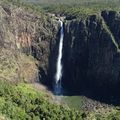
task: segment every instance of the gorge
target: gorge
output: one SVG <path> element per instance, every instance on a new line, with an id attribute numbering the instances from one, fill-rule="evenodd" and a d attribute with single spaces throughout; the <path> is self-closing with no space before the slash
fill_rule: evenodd
<path id="1" fill-rule="evenodd" d="M 113 24 L 117 23 L 116 27 L 119 27 L 119 22 L 116 23 L 115 19 L 119 21 L 119 17 L 117 16 L 120 16 L 117 12 L 109 11 L 103 11 L 100 16 L 98 15 L 92 15 L 88 17 L 85 19 L 79 18 L 81 19 L 71 19 L 69 20 L 66 16 L 66 19 L 64 23 L 64 38 L 62 51 L 63 51 L 62 59 L 60 54 L 59 53 L 60 48 L 59 46 L 59 42 L 61 33 L 59 23 L 58 21 L 52 23 L 51 25 L 55 31 L 53 34 L 55 35 L 52 39 L 51 35 L 49 38 L 43 37 L 41 41 L 42 46 L 42 43 L 47 42 L 47 46 L 48 45 L 46 50 L 41 46 L 41 47 L 37 47 L 32 45 L 32 50 L 34 57 L 38 59 L 41 63 L 44 63 L 42 67 L 40 64 L 40 74 L 42 82 L 46 85 L 55 90 L 54 86 L 55 84 L 54 79 L 55 81 L 55 78 L 58 83 L 58 80 L 62 86 L 62 88 L 68 91 L 72 94 L 78 95 L 82 94 L 95 99 L 99 99 L 105 101 L 102 99 L 108 99 L 109 100 L 111 96 L 119 97 L 119 93 L 116 91 L 119 91 L 119 55 L 118 48 L 116 44 L 118 44 L 117 39 L 116 41 L 117 36 L 118 35 L 114 36 L 112 29 L 109 29 L 109 25 L 104 17 L 106 14 L 106 17 L 110 17 L 111 23 Z M 56 77 L 55 75 L 58 68 L 58 66 L 56 69 L 56 63 L 60 65 L 60 59 L 62 62 L 63 67 L 65 68 L 59 67 L 59 78 L 58 77 L 58 73 Z M 61 68 L 63 73 L 62 78 L 63 79 L 59 81 L 59 79 L 61 75 Z M 39 50 L 42 48 L 43 49 L 47 52 L 41 53 L 43 52 Z M 38 45 L 39 41 L 39 40 L 35 41 Z M 44 42 L 44 39 L 49 39 L 48 41 L 46 40 Z M 97 97 L 102 95 L 102 98 Z M 43 55 L 39 55 L 42 53 Z M 43 58 L 41 57 L 44 56 Z"/>
<path id="2" fill-rule="evenodd" d="M 13 120 L 42 120 L 45 118 L 45 120 L 120 120 L 120 93 L 119 95 L 120 87 L 120 15 L 119 8 L 120 2 L 119 0 L 115 2 L 111 0 L 102 1 L 96 0 L 89 1 L 87 0 L 81 1 L 83 0 L 60 0 L 62 1 L 50 0 L 1 0 L 0 3 L 0 120 L 1 120 L 1 116 L 7 115 L 7 117 Z"/>

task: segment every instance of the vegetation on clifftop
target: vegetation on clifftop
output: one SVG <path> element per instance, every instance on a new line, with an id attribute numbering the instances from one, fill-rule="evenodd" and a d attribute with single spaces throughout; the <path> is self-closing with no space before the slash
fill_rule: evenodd
<path id="1" fill-rule="evenodd" d="M 85 17 L 89 15 L 95 14 L 99 14 L 102 10 L 115 10 L 120 11 L 119 4 L 120 6 L 120 1 L 118 0 L 90 0 L 62 0 L 59 1 L 55 0 L 49 0 L 51 1 L 47 0 L 23 0 L 21 1 L 27 4 L 31 4 L 35 6 L 36 6 L 36 8 L 41 6 L 42 9 L 48 12 L 62 15 L 63 17 L 63 15 L 68 16 Z"/>
<path id="2" fill-rule="evenodd" d="M 111 0 L 90 0 L 92 1 L 84 0 L 85 1 L 81 0 L 64 0 L 60 1 L 54 0 L 48 1 L 50 0 L 2 0 L 5 1 L 15 4 L 14 5 L 25 7 L 24 8 L 29 11 L 33 11 L 37 13 L 38 14 L 45 13 L 43 12 L 48 12 L 61 15 L 64 16 L 64 15 L 67 16 L 71 16 L 80 17 L 80 18 L 88 16 L 94 14 L 98 14 L 103 10 L 115 10 L 120 11 L 119 4 L 120 6 L 120 1 L 118 0 L 113 1 Z"/>

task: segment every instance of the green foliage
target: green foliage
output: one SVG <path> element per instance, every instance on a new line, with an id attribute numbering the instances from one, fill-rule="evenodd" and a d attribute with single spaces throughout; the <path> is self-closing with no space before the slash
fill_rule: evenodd
<path id="1" fill-rule="evenodd" d="M 120 112 L 118 112 L 114 114 L 110 114 L 107 118 L 109 120 L 120 120 Z"/>
<path id="2" fill-rule="evenodd" d="M 81 117 L 82 112 L 78 112 L 74 110 L 71 110 L 62 106 L 58 106 L 49 102 L 48 101 L 46 98 L 44 93 L 38 92 L 33 88 L 28 85 L 24 84 L 20 84 L 15 86 L 16 85 L 11 85 L 11 84 L 1 80 L 0 83 L 0 113 L 5 115 L 9 118 L 13 120 L 41 120 L 45 118 L 47 120 L 82 120 L 82 115 Z"/>
<path id="3" fill-rule="evenodd" d="M 52 0 L 51 1 L 47 0 L 21 0 L 23 1 L 19 0 L 4 0 L 9 2 L 11 3 L 20 7 L 20 6 L 25 8 L 27 10 L 33 12 L 33 11 L 38 14 L 43 14 L 44 12 L 44 11 L 57 14 L 68 16 L 71 15 L 69 16 L 74 16 L 82 18 L 85 17 L 85 18 L 90 15 L 93 14 L 97 14 L 103 10 L 107 9 L 108 10 L 118 10 L 118 11 L 120 10 L 119 5 L 120 5 L 120 1 L 118 0 L 112 1 L 114 0 L 83 0 L 85 1 L 81 0 L 62 0 L 58 1 Z"/>
<path id="4" fill-rule="evenodd" d="M 44 12 L 41 6 L 36 5 L 27 3 L 27 4 L 23 2 L 20 0 L 2 0 L 2 3 L 5 4 L 11 5 L 11 4 L 15 6 L 20 7 L 24 9 L 29 12 L 31 12 L 35 14 L 39 15 L 43 17 Z"/>
<path id="5" fill-rule="evenodd" d="M 110 2 L 107 4 L 103 2 L 103 4 L 99 4 L 99 2 L 95 4 L 89 4 L 89 1 L 88 4 L 84 4 L 82 5 L 78 3 L 79 4 L 59 4 L 47 5 L 42 8 L 45 10 L 45 11 L 53 13 L 67 16 L 72 15 L 70 16 L 75 16 L 79 18 L 80 16 L 80 18 L 84 18 L 85 16 L 85 18 L 90 15 L 97 14 L 98 14 L 102 11 L 107 9 L 108 10 L 115 10 L 119 11 L 119 6 L 117 5 L 120 5 L 120 1 L 118 4 L 115 4 Z"/>
<path id="6" fill-rule="evenodd" d="M 12 120 L 44 120 L 42 119 L 49 120 L 84 120 L 88 119 L 93 120 L 91 119 L 100 120 L 119 120 L 120 118 L 120 111 L 116 111 L 109 113 L 111 114 L 106 114 L 104 117 L 102 114 L 90 113 L 88 111 L 88 113 L 81 111 L 82 110 L 77 111 L 74 109 L 67 108 L 61 105 L 57 105 L 50 102 L 49 102 L 48 98 L 45 93 L 38 91 L 31 86 L 27 84 L 22 83 L 18 85 L 11 84 L 4 80 L 0 80 L 0 115 L 4 115 L 8 118 Z"/>

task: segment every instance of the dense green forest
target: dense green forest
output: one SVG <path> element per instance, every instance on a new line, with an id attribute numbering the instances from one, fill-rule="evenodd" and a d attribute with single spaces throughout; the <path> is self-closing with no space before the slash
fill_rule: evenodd
<path id="1" fill-rule="evenodd" d="M 29 9 L 31 8 L 35 10 L 36 11 L 44 11 L 52 13 L 59 14 L 63 16 L 65 15 L 66 16 L 85 17 L 89 15 L 95 14 L 99 14 L 100 11 L 108 9 L 106 10 L 115 10 L 120 11 L 119 4 L 120 6 L 120 0 L 113 0 L 115 1 L 111 0 L 83 0 L 85 1 L 79 0 L 59 0 L 61 1 L 55 0 L 21 0 L 23 1 L 17 0 L 7 0 L 14 3 L 12 4 L 17 4 L 28 7 Z"/>
<path id="2" fill-rule="evenodd" d="M 14 85 L 2 80 L 0 80 L 0 114 L 1 112 L 4 116 L 13 120 L 44 120 L 42 119 L 49 120 L 63 120 L 61 119 L 67 120 L 69 119 L 78 120 L 76 119 L 80 120 L 82 119 L 82 115 L 83 113 L 79 111 L 71 110 L 62 106 L 58 105 L 53 104 L 55 103 L 51 103 L 50 104 L 49 99 L 44 92 L 39 92 L 29 85 L 24 84 Z"/>

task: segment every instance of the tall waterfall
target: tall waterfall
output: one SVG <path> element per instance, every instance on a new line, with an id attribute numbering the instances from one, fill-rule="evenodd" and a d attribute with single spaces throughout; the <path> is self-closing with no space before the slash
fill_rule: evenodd
<path id="1" fill-rule="evenodd" d="M 55 92 L 56 94 L 60 94 L 61 90 L 61 84 L 62 70 L 62 62 L 61 64 L 62 56 L 63 43 L 64 33 L 63 23 L 59 18 L 60 26 L 61 24 L 60 38 L 59 48 L 57 62 L 56 68 L 57 66 L 55 77 L 55 81 L 56 83 L 55 88 Z"/>

